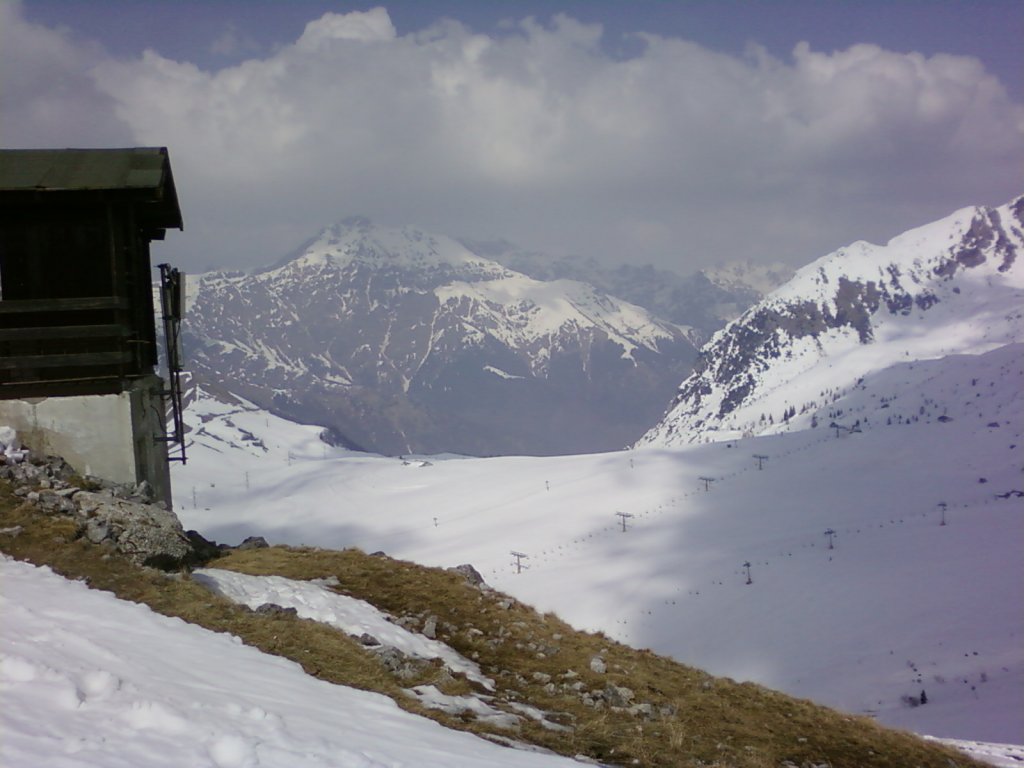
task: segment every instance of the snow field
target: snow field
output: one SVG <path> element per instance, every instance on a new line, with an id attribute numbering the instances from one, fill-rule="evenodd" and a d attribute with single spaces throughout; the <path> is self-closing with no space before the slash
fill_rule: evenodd
<path id="1" fill-rule="evenodd" d="M 4 704 L 0 711 L 0 763 L 6 768 L 192 768 L 449 768 L 456 765 L 489 768 L 537 768 L 579 764 L 560 757 L 504 748 L 404 712 L 386 697 L 322 682 L 304 674 L 298 665 L 243 645 L 236 637 L 211 632 L 64 579 L 47 570 L 3 558 L 0 563 L 3 585 L 0 607 L 4 619 L 0 636 L 0 690 Z"/>
<path id="2" fill-rule="evenodd" d="M 179 513 L 185 524 L 228 544 L 257 533 L 274 543 L 354 546 L 440 567 L 470 562 L 497 588 L 584 629 L 597 630 L 723 675 L 755 681 L 926 734 L 1015 743 L 1024 731 L 1024 620 L 1018 607 L 1022 603 L 1021 500 L 999 495 L 1020 487 L 1021 401 L 1005 379 L 1019 374 L 1019 351 L 1011 348 L 979 356 L 963 356 L 890 370 L 830 405 L 861 414 L 865 431 L 840 436 L 823 425 L 803 432 L 683 448 L 555 458 L 386 458 L 300 445 L 316 432 L 254 411 L 230 416 L 236 425 L 262 426 L 268 453 L 239 448 L 230 466 L 195 460 L 175 474 Z M 204 427 L 222 431 L 218 447 L 232 443 L 232 429 L 213 418 Z M 1004 382 L 972 399 L 972 382 Z M 279 458 L 286 449 L 309 458 L 288 465 Z M 513 566 L 512 550 L 528 554 L 522 574 Z M 886 427 L 887 414 L 906 413 L 909 422 Z M 931 420 L 909 421 L 927 403 Z M 199 436 L 192 456 L 205 456 L 204 437 Z M 927 706 L 906 703 L 927 690 Z M 189 487 L 197 487 L 198 506 L 190 507 Z M 946 503 L 947 526 L 940 525 L 940 502 Z M 624 533 L 617 512 L 630 513 Z M 823 532 L 836 530 L 832 551 Z M 754 454 L 770 456 L 760 471 Z M 746 585 L 746 561 L 754 583 Z"/>

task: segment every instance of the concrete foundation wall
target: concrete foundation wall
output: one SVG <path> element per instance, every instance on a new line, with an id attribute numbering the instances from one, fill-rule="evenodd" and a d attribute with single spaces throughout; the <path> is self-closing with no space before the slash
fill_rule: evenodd
<path id="1" fill-rule="evenodd" d="M 0 423 L 14 428 L 23 444 L 37 453 L 59 455 L 79 472 L 119 483 L 149 482 L 158 498 L 171 507 L 171 487 L 166 442 L 161 440 L 165 435 L 163 402 L 161 397 L 162 381 L 156 376 L 140 380 L 129 390 L 120 394 L 67 397 L 37 398 L 22 400 L 0 400 Z"/>

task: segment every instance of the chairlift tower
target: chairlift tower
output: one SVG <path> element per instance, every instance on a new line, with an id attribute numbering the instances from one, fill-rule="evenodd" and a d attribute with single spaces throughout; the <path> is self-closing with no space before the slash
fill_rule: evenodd
<path id="1" fill-rule="evenodd" d="M 529 566 L 522 561 L 529 558 L 527 554 L 515 551 L 511 551 L 511 554 L 514 559 L 512 564 L 516 569 L 516 573 L 519 574 L 525 569 L 529 569 Z"/>

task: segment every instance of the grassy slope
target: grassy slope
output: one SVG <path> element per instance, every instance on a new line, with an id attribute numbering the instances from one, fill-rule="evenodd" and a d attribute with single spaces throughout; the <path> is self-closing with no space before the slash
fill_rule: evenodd
<path id="1" fill-rule="evenodd" d="M 869 720 L 840 713 L 754 685 L 714 677 L 650 653 L 620 645 L 603 636 L 576 632 L 552 615 L 544 616 L 495 592 L 478 590 L 456 574 L 355 551 L 274 548 L 231 553 L 214 565 L 256 575 L 274 574 L 297 579 L 337 576 L 340 592 L 360 598 L 397 617 L 438 617 L 438 638 L 477 662 L 496 681 L 498 702 L 519 701 L 555 714 L 553 720 L 574 725 L 572 732 L 553 731 L 527 719 L 516 737 L 568 755 L 583 754 L 609 763 L 654 766 L 712 765 L 762 767 L 784 764 L 898 768 L 981 765 L 954 751 L 880 726 Z M 230 632 L 262 650 L 294 660 L 320 679 L 390 695 L 402 706 L 463 730 L 487 731 L 481 723 L 424 709 L 400 691 L 402 687 L 431 682 L 449 694 L 465 693 L 473 684 L 460 677 L 453 679 L 439 669 L 428 669 L 419 680 L 397 682 L 372 654 L 344 634 L 314 622 L 283 615 L 264 616 L 227 602 L 186 577 L 172 578 L 155 570 L 138 568 L 109 550 L 88 544 L 71 518 L 43 515 L 11 494 L 9 486 L 0 480 L 0 528 L 22 527 L 18 536 L 0 535 L 0 549 L 12 556 L 47 566 L 66 576 L 215 631 Z M 623 711 L 585 706 L 577 693 L 562 686 L 581 681 L 587 690 L 603 690 L 608 683 L 633 689 L 637 702 L 649 702 L 660 715 L 648 720 Z M 608 666 L 603 676 L 591 671 L 590 660 L 600 653 Z M 564 677 L 570 669 L 579 677 Z"/>

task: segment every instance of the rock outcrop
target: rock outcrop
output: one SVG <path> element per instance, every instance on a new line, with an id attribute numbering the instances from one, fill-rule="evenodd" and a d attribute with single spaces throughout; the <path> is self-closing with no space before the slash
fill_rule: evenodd
<path id="1" fill-rule="evenodd" d="M 120 485 L 94 478 L 79 478 L 65 461 L 58 457 L 36 457 L 20 449 L 17 461 L 0 466 L 0 480 L 12 484 L 14 494 L 44 513 L 69 517 L 76 522 L 79 534 L 94 544 L 109 546 L 139 565 L 173 569 L 208 559 L 209 553 L 198 552 L 175 514 L 165 508 L 162 502 L 153 503 L 152 492 L 148 484 Z M 0 461 L 11 461 L 11 455 L 0 454 Z"/>

